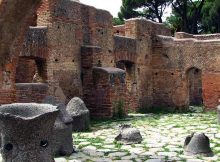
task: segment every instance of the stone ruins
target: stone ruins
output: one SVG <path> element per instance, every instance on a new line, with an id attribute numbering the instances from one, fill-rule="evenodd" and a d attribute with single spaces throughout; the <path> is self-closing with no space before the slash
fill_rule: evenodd
<path id="1" fill-rule="evenodd" d="M 152 22 L 144 19 L 131 19 L 126 21 L 124 26 L 113 26 L 112 21 L 112 16 L 109 12 L 85 5 L 77 1 L 65 0 L 41 0 L 31 1 L 15 0 L 11 1 L 5 0 L 0 0 L 0 72 L 0 104 L 19 103 L 27 103 L 31 102 L 42 103 L 43 99 L 48 95 L 55 96 L 60 102 L 67 103 L 74 97 L 79 97 L 83 99 L 92 116 L 93 117 L 111 118 L 116 110 L 113 104 L 123 100 L 124 102 L 125 111 L 135 111 L 139 108 L 175 107 L 180 110 L 185 109 L 190 105 L 199 105 L 204 104 L 207 109 L 214 109 L 218 104 L 220 96 L 220 34 L 202 35 L 192 35 L 185 33 L 177 33 L 172 37 L 170 30 L 161 24 Z"/>

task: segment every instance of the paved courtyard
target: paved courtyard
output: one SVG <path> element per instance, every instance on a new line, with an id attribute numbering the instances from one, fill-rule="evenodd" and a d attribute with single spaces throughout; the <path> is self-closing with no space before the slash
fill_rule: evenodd
<path id="1" fill-rule="evenodd" d="M 123 120 L 111 121 L 97 121 L 92 123 L 92 127 L 90 132 L 78 133 L 73 133 L 74 145 L 76 146 L 77 152 L 68 157 L 60 157 L 55 159 L 56 162 L 112 162 L 110 161 L 119 162 L 142 162 L 140 161 L 149 162 L 220 162 L 220 125 L 217 124 L 217 114 L 212 112 L 208 112 L 206 113 L 198 113 L 176 114 L 132 114 L 127 118 Z M 204 132 L 210 139 L 212 149 L 215 155 L 212 157 L 195 157 L 185 156 L 183 153 L 183 144 L 186 136 L 191 134 L 193 132 Z M 119 144 L 114 141 L 118 131 L 118 126 L 123 123 L 130 124 L 140 130 L 144 140 L 140 144 L 126 145 Z"/>
<path id="2" fill-rule="evenodd" d="M 126 120 L 118 121 L 110 121 L 93 123 L 91 132 L 83 133 L 73 133 L 74 142 L 78 152 L 73 154 L 69 157 L 63 158 L 56 158 L 56 162 L 76 162 L 81 161 L 90 162 L 94 161 L 99 162 L 106 162 L 110 161 L 121 162 L 137 162 L 141 161 L 152 162 L 163 162 L 167 161 L 174 162 L 178 161 L 185 162 L 203 162 L 220 161 L 220 127 L 217 123 L 217 114 L 212 112 L 205 113 L 198 113 L 176 114 L 144 114 L 146 115 L 138 114 L 131 114 Z M 185 156 L 183 153 L 183 145 L 186 136 L 191 134 L 193 132 L 204 132 L 211 140 L 211 147 L 215 155 L 212 157 L 195 157 Z M 129 123 L 140 130 L 144 140 L 143 140 L 141 144 L 123 145 L 114 142 L 114 138 L 117 136 L 118 126 L 123 123 Z"/>

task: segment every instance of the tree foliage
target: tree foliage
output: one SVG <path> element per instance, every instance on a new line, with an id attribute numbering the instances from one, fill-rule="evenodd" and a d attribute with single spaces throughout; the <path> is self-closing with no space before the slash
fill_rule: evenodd
<path id="1" fill-rule="evenodd" d="M 163 22 L 162 19 L 164 15 L 166 8 L 171 7 L 172 9 L 172 13 L 167 19 L 165 23 L 175 32 L 177 31 L 181 31 L 193 34 L 202 33 L 211 33 L 220 32 L 220 0 L 122 0 L 122 5 L 120 11 L 118 15 L 121 21 L 122 20 L 137 17 L 144 17 L 151 20 L 159 22 Z M 118 23 L 120 21 L 114 21 Z"/>
<path id="2" fill-rule="evenodd" d="M 174 22 L 175 26 L 179 26 L 175 29 L 178 31 L 179 30 L 185 32 L 194 34 L 198 33 L 198 25 L 201 18 L 201 15 L 202 9 L 205 4 L 205 0 L 195 0 L 197 1 L 189 0 L 173 0 L 172 3 L 172 12 L 171 17 L 168 18 L 168 23 L 170 23 L 172 25 Z M 176 17 L 176 21 L 175 22 L 173 17 Z"/>
<path id="3" fill-rule="evenodd" d="M 115 18 L 114 16 L 113 21 L 113 25 L 115 26 L 116 25 L 120 25 L 124 24 L 124 20 L 119 19 L 121 18 Z"/>
<path id="4" fill-rule="evenodd" d="M 151 20 L 155 21 L 162 22 L 162 18 L 164 14 L 164 12 L 167 6 L 169 5 L 170 1 L 171 0 L 122 0 L 122 5 L 120 11 L 118 15 L 120 19 L 127 19 L 135 17 L 144 17 Z"/>
<path id="5" fill-rule="evenodd" d="M 201 28 L 201 32 L 204 33 L 219 33 L 220 31 L 220 1 L 218 0 L 207 0 L 204 7 L 203 7 L 202 11 Z"/>

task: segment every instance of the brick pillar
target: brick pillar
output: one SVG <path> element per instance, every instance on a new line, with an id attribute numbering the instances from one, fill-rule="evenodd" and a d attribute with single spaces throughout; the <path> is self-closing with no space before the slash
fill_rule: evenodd
<path id="1" fill-rule="evenodd" d="M 81 76 L 83 88 L 83 99 L 85 103 L 87 106 L 88 107 L 92 101 L 91 100 L 91 96 L 93 89 L 92 90 L 93 84 L 92 70 L 93 66 L 97 66 L 99 62 L 101 55 L 101 48 L 96 46 L 82 46 L 81 50 L 82 74 Z"/>
<path id="2" fill-rule="evenodd" d="M 94 66 L 92 75 L 93 79 L 92 82 L 93 86 L 92 86 L 90 95 L 88 99 L 89 100 L 88 104 L 92 117 L 103 118 L 112 118 L 114 114 L 117 114 L 119 110 L 118 111 L 118 106 L 117 106 L 120 101 L 124 103 L 122 108 L 125 113 L 127 112 L 127 99 L 125 81 L 125 71 L 117 68 L 107 67 L 95 67 Z"/>

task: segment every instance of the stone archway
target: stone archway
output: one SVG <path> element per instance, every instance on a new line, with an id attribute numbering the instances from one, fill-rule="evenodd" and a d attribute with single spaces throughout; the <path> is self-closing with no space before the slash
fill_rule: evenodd
<path id="1" fill-rule="evenodd" d="M 194 105 L 196 106 L 201 105 L 203 104 L 203 100 L 202 85 L 202 70 L 195 67 L 191 67 L 193 68 L 188 69 L 186 73 L 188 85 L 189 102 L 189 105 Z"/>

